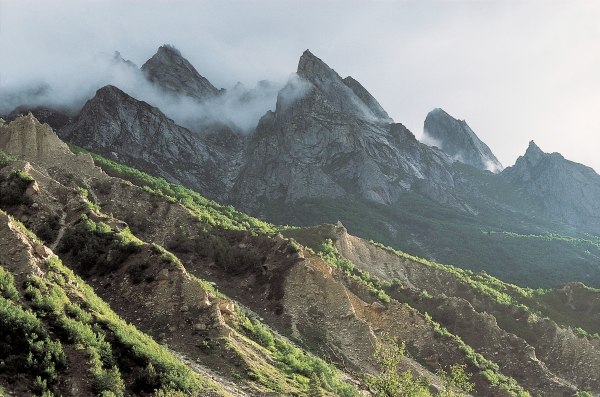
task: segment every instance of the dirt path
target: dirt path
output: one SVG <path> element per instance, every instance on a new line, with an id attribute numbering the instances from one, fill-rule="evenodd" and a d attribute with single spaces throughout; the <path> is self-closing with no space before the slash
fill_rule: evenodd
<path id="1" fill-rule="evenodd" d="M 57 236 L 55 240 L 49 247 L 54 252 L 56 248 L 60 242 L 64 235 L 66 227 L 65 223 L 66 215 L 67 217 L 67 212 L 63 210 L 63 212 L 59 221 L 60 228 L 58 232 Z"/>

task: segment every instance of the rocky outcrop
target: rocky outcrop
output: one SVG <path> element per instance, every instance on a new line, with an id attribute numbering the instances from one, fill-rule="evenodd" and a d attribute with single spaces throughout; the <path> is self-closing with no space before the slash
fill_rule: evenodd
<path id="1" fill-rule="evenodd" d="M 496 173 L 502 171 L 503 167 L 487 145 L 481 141 L 464 120 L 457 120 L 440 108 L 436 108 L 427 115 L 424 124 L 424 132 L 426 139 L 438 146 L 453 159 L 473 166 L 482 170 L 488 170 Z"/>
<path id="2" fill-rule="evenodd" d="M 163 45 L 158 50 L 141 68 L 149 80 L 157 85 L 170 94 L 188 96 L 197 100 L 202 101 L 217 96 L 221 91 L 212 85 L 205 77 L 201 76 L 195 68 L 181 55 L 180 51 L 170 45 Z"/>
<path id="3" fill-rule="evenodd" d="M 70 142 L 91 150 L 109 158 L 122 162 L 174 182 L 190 186 L 212 198 L 223 197 L 227 187 L 228 173 L 235 172 L 236 167 L 230 162 L 239 150 L 239 142 L 241 138 L 229 130 L 225 131 L 217 130 L 212 133 L 195 133 L 178 125 L 166 116 L 157 108 L 135 99 L 113 86 L 105 86 L 97 91 L 96 96 L 86 103 L 76 120 L 60 132 L 61 136 Z"/>
<path id="4" fill-rule="evenodd" d="M 93 161 L 89 155 L 79 155 L 75 156 L 64 142 L 60 140 L 54 131 L 46 124 L 42 124 L 30 113 L 25 116 L 20 116 L 10 123 L 0 123 L 0 149 L 19 158 L 53 165 L 78 164 L 78 168 L 85 169 L 93 168 Z"/>
<path id="5" fill-rule="evenodd" d="M 600 234 L 600 176 L 592 168 L 567 160 L 558 153 L 544 153 L 532 140 L 524 155 L 518 158 L 515 165 L 502 172 L 502 176 L 518 186 L 524 193 L 524 199 L 533 201 L 545 216 L 569 225 L 581 227 Z"/>

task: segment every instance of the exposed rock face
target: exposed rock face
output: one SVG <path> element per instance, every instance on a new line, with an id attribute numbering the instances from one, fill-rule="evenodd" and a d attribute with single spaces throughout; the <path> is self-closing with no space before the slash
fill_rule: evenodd
<path id="1" fill-rule="evenodd" d="M 219 94 L 220 90 L 213 86 L 205 77 L 201 76 L 198 72 L 181 54 L 177 49 L 169 45 L 163 45 L 158 49 L 157 53 L 146 62 L 141 68 L 149 80 L 161 87 L 167 92 L 178 95 L 185 95 L 201 101 L 215 96 Z"/>
<path id="2" fill-rule="evenodd" d="M 600 176 L 592 168 L 567 160 L 558 153 L 544 153 L 532 140 L 525 154 L 518 158 L 515 165 L 506 169 L 502 175 L 522 188 L 527 198 L 538 204 L 542 212 L 547 216 L 570 225 L 585 227 L 596 232 L 600 232 Z"/>
<path id="3" fill-rule="evenodd" d="M 338 74 L 307 50 L 300 59 L 297 73 L 279 93 L 275 112 L 269 112 L 261 119 L 255 133 L 251 135 L 244 156 L 244 165 L 231 194 L 232 201 L 246 210 L 255 210 L 270 202 L 290 203 L 303 198 L 327 197 L 331 198 L 352 195 L 380 203 L 389 204 L 399 199 L 401 192 L 420 185 L 440 187 L 437 189 L 420 189 L 432 193 L 453 187 L 453 180 L 447 168 L 451 161 L 445 154 L 418 142 L 402 124 L 393 124 L 377 103 L 360 98 L 373 98 L 357 83 L 349 83 L 353 90 L 342 80 Z"/>
<path id="4" fill-rule="evenodd" d="M 178 125 L 166 116 L 157 108 L 151 106 L 145 102 L 136 100 L 114 86 L 107 86 L 98 90 L 95 97 L 88 101 L 75 121 L 60 132 L 62 137 L 75 144 L 92 150 L 105 156 L 139 168 L 172 181 L 196 188 L 210 197 L 223 197 L 227 174 L 236 168 L 228 163 L 238 150 L 238 136 L 231 132 L 216 131 L 214 136 L 198 134 Z"/>
<path id="5" fill-rule="evenodd" d="M 49 162 L 61 162 L 65 155 L 70 155 L 71 153 L 67 145 L 59 139 L 55 132 L 46 124 L 42 124 L 30 113 L 26 116 L 17 117 L 13 122 L 0 124 L 0 147 L 6 152 L 17 155 L 23 158 L 29 158 L 38 159 Z"/>
<path id="6" fill-rule="evenodd" d="M 368 286 L 326 262 L 319 256 L 278 235 L 258 230 L 231 230 L 217 224 L 207 230 L 205 219 L 178 202 L 172 202 L 125 181 L 110 177 L 97 169 L 87 176 L 77 172 L 76 156 L 64 153 L 67 162 L 57 167 L 50 156 L 47 164 L 44 152 L 34 151 L 28 171 L 41 187 L 34 199 L 42 205 L 34 212 L 26 206 L 10 207 L 15 218 L 27 213 L 29 225 L 38 226 L 52 213 L 65 212 L 60 229 L 73 230 L 80 222 L 83 213 L 102 221 L 115 232 L 129 225 L 134 234 L 143 241 L 164 246 L 180 259 L 179 263 L 167 262 L 148 244 L 127 255 L 106 274 L 94 273 L 85 276 L 100 295 L 127 321 L 168 343 L 170 348 L 204 364 L 225 377 L 233 366 L 245 365 L 234 360 L 217 346 L 210 358 L 198 349 L 198 339 L 228 338 L 228 350 L 245 337 L 227 324 L 237 307 L 260 314 L 260 318 L 328 360 L 364 372 L 374 370 L 370 361 L 378 336 L 386 334 L 404 341 L 410 358 L 402 363 L 439 385 L 432 372 L 456 363 L 467 365 L 467 371 L 473 374 L 476 395 L 507 396 L 504 385 L 492 385 L 484 375 L 496 372 L 510 376 L 533 395 L 575 395 L 576 388 L 597 393 L 600 387 L 597 369 L 600 364 L 600 352 L 597 340 L 578 335 L 571 330 L 539 315 L 530 307 L 551 318 L 560 318 L 573 327 L 582 326 L 592 333 L 599 328 L 597 320 L 586 327 L 578 322 L 579 317 L 595 315 L 599 293 L 574 284 L 556 292 L 564 304 L 534 307 L 529 292 L 481 274 L 475 274 L 428 263 L 396 253 L 349 234 L 342 224 L 284 231 L 303 243 L 316 249 L 328 237 L 340 255 L 382 281 L 393 281 L 391 288 L 382 284 L 391 299 L 379 301 Z M 28 243 L 26 249 L 13 236 L 24 242 L 29 238 L 0 211 L 0 263 L 8 264 L 22 287 L 23 270 L 33 271 L 46 255 L 53 255 L 51 250 Z M 90 270 L 86 263 L 78 262 L 77 252 L 67 243 L 59 244 L 55 252 L 75 271 Z M 101 210 L 92 215 L 74 186 L 86 186 Z M 247 343 L 236 351 L 237 357 L 263 358 L 264 349 L 247 350 L 256 343 Z M 232 298 L 222 300 L 190 275 L 211 281 Z M 20 133 L 23 141 L 38 136 L 35 123 Z M 8 176 L 21 159 L 0 170 L 0 178 Z M 39 142 L 43 145 L 58 138 L 49 135 Z M 469 346 L 492 362 L 473 356 Z M 443 332 L 432 322 L 432 318 L 449 330 Z M 83 238 L 93 238 L 83 229 L 74 229 L 80 231 Z M 497 300 L 505 293 L 513 299 Z M 460 336 L 461 340 L 448 336 L 447 332 Z M 483 366 L 492 372 L 482 373 Z"/>
<path id="7" fill-rule="evenodd" d="M 455 160 L 468 164 L 483 170 L 488 170 L 496 173 L 502 171 L 503 167 L 485 143 L 481 141 L 464 120 L 457 120 L 440 108 L 436 108 L 427 115 L 424 125 L 424 133 L 435 142 L 439 144 L 442 150 Z"/>

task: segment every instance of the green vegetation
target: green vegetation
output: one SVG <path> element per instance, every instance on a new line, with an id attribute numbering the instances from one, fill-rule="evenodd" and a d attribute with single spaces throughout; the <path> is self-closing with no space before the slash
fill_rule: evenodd
<path id="1" fill-rule="evenodd" d="M 414 376 L 410 370 L 400 372 L 400 366 L 405 353 L 405 343 L 400 343 L 385 335 L 379 343 L 378 341 L 374 357 L 381 371 L 376 375 L 366 375 L 366 382 L 375 392 L 375 397 L 433 397 L 429 389 L 429 384 L 426 379 Z M 469 381 L 470 375 L 465 372 L 465 366 L 453 365 L 449 372 L 439 371 L 438 375 L 443 382 L 443 389 L 435 395 L 439 397 L 457 397 L 466 396 L 475 386 Z"/>
<path id="2" fill-rule="evenodd" d="M 515 293 L 530 297 L 534 290 L 523 289 L 519 287 L 506 284 L 491 276 L 475 274 L 471 271 L 427 261 L 373 242 L 377 246 L 387 250 L 399 256 L 442 271 L 448 272 L 461 281 L 473 288 L 480 294 L 488 297 L 494 302 L 507 306 L 514 306 L 529 310 L 526 306 L 518 302 L 511 294 Z M 498 365 L 476 352 L 458 336 L 453 334 L 432 319 L 430 315 L 425 312 L 424 317 L 431 325 L 437 337 L 445 337 L 457 344 L 465 355 L 466 362 L 476 368 L 492 386 L 497 386 L 515 396 L 524 396 L 528 395 L 514 379 L 500 373 Z M 331 240 L 327 239 L 320 244 L 319 255 L 334 266 L 341 269 L 347 274 L 351 274 L 354 279 L 367 286 L 372 294 L 386 297 L 386 302 L 390 302 L 390 295 L 396 295 L 394 285 L 401 285 L 400 281 L 395 279 L 385 282 L 365 272 L 360 272 L 353 263 L 341 257 L 333 245 Z M 426 297 L 431 297 L 428 292 L 420 293 Z"/>
<path id="3" fill-rule="evenodd" d="M 16 302 L 19 298 L 19 295 L 18 291 L 14 285 L 14 278 L 12 274 L 8 272 L 0 265 L 0 294 L 3 298 L 14 301 Z"/>
<path id="4" fill-rule="evenodd" d="M 269 329 L 259 322 L 248 317 L 242 312 L 238 311 L 236 328 L 264 347 L 275 362 L 277 367 L 295 381 L 296 385 L 310 395 L 319 395 L 318 391 L 322 388 L 342 397 L 353 397 L 358 395 L 357 390 L 352 386 L 343 382 L 337 369 L 323 360 L 307 353 L 272 333 Z"/>
<path id="5" fill-rule="evenodd" d="M 103 275 L 115 270 L 131 255 L 140 251 L 144 243 L 135 237 L 127 227 L 120 231 L 115 231 L 107 224 L 101 221 L 95 221 L 86 215 L 82 215 L 81 220 L 64 234 L 59 247 L 59 252 L 71 254 L 75 262 L 80 264 L 83 275 L 95 272 Z"/>
<path id="6" fill-rule="evenodd" d="M 0 182 L 0 205 L 11 206 L 23 204 L 28 206 L 32 203 L 31 199 L 25 195 L 25 191 L 34 181 L 33 177 L 30 174 L 23 170 L 15 170 L 4 180 Z"/>
<path id="7" fill-rule="evenodd" d="M 423 258 L 435 257 L 444 263 L 455 264 L 476 271 L 485 271 L 509 282 L 533 288 L 557 287 L 569 281 L 579 280 L 589 285 L 600 287 L 600 273 L 594 270 L 600 258 L 600 249 L 595 245 L 599 237 L 586 235 L 566 237 L 571 232 L 561 229 L 561 225 L 548 223 L 544 218 L 502 211 L 492 207 L 477 208 L 478 216 L 443 206 L 415 193 L 405 192 L 400 201 L 392 205 L 377 204 L 354 197 L 338 199 L 310 199 L 299 201 L 292 206 L 272 204 L 265 207 L 267 219 L 275 223 L 291 223 L 304 226 L 341 221 L 351 234 L 382 243 Z M 560 239 L 547 239 L 548 235 L 565 237 Z M 546 230 L 544 235 L 539 230 Z"/>
<path id="8" fill-rule="evenodd" d="M 393 253 L 398 256 L 441 271 L 447 272 L 481 296 L 487 297 L 489 301 L 499 306 L 531 313 L 543 318 L 550 317 L 560 325 L 569 328 L 573 328 L 576 334 L 592 338 L 600 338 L 600 325 L 598 325 L 597 317 L 600 313 L 595 316 L 583 316 L 576 312 L 562 300 L 557 290 L 551 289 L 530 289 L 507 283 L 485 273 L 474 273 L 470 270 L 462 269 L 449 265 L 444 265 L 428 261 L 394 249 L 372 241 L 370 242 L 376 246 Z M 575 283 L 580 297 L 575 294 L 575 299 L 579 299 L 587 308 L 587 301 L 591 299 L 591 295 L 595 295 L 597 300 L 600 300 L 600 289 L 591 288 L 579 283 Z M 400 283 L 399 279 L 383 283 L 384 287 L 390 287 L 395 283 Z M 506 322 L 505 326 L 510 323 L 515 326 L 513 318 L 505 318 Z M 496 316 L 500 322 L 503 318 Z M 517 331 L 510 327 L 509 331 Z"/>
<path id="9" fill-rule="evenodd" d="M 21 307 L 18 302 L 20 297 L 13 283 L 12 276 L 0 266 L 0 287 L 2 294 L 0 298 L 0 328 L 2 332 L 0 336 L 0 358 L 4 363 L 0 373 L 4 372 L 7 376 L 13 376 L 19 374 L 27 374 L 34 379 L 34 391 L 39 395 L 53 391 L 59 379 L 59 372 L 67 366 L 66 358 L 60 341 L 52 339 L 42 322 L 38 319 L 34 313 Z"/>
<path id="10" fill-rule="evenodd" d="M 272 225 L 237 211 L 231 206 L 222 205 L 207 199 L 195 192 L 180 185 L 173 184 L 162 178 L 157 178 L 133 168 L 115 162 L 70 144 L 71 151 L 89 153 L 93 158 L 96 164 L 109 174 L 129 181 L 151 193 L 163 197 L 173 202 L 177 202 L 189 209 L 199 220 L 207 225 L 230 230 L 245 230 L 270 233 L 276 231 Z"/>
<path id="11" fill-rule="evenodd" d="M 0 169 L 4 167 L 10 163 L 10 162 L 15 160 L 15 157 L 12 156 L 8 154 L 1 150 L 0 151 Z"/>
<path id="12" fill-rule="evenodd" d="M 152 339 L 124 321 L 113 312 L 106 303 L 96 296 L 91 287 L 63 265 L 57 257 L 51 257 L 47 262 L 47 271 L 45 277 L 29 276 L 25 286 L 25 295 L 38 315 L 47 319 L 62 340 L 85 350 L 89 357 L 90 368 L 95 392 L 101 395 L 123 396 L 126 392 L 126 381 L 134 391 L 146 393 L 161 389 L 164 393 L 179 392 L 191 394 L 214 388 L 209 381 L 197 375 Z M 144 369 L 133 376 L 130 367 L 132 363 Z"/>

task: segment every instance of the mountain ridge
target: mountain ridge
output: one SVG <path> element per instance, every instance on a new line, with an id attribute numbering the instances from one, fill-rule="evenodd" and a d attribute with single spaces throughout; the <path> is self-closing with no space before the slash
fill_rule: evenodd
<path id="1" fill-rule="evenodd" d="M 173 182 L 181 182 L 209 197 L 272 221 L 305 225 L 342 220 L 354 233 L 366 238 L 375 239 L 433 260 L 460 264 L 470 269 L 487 271 L 525 285 L 541 287 L 557 286 L 567 281 L 583 281 L 594 286 L 600 285 L 600 279 L 594 269 L 599 252 L 596 244 L 598 209 L 594 202 L 597 192 L 594 175 L 568 162 L 548 162 L 548 174 L 539 177 L 538 185 L 523 180 L 510 167 L 497 175 L 484 171 L 480 160 L 478 168 L 458 162 L 449 154 L 420 142 L 401 124 L 384 117 L 386 112 L 359 82 L 350 84 L 311 52 L 306 50 L 299 61 L 297 71 L 279 92 L 275 108 L 264 115 L 255 129 L 244 134 L 225 125 L 207 125 L 193 132 L 166 120 L 160 128 L 142 120 L 169 119 L 132 101 L 109 102 L 102 118 L 80 116 L 59 131 L 59 135 L 71 141 L 71 131 L 84 138 L 91 130 L 101 135 L 72 142 L 115 160 L 120 160 Z M 193 140 L 191 145 L 184 139 L 172 145 L 187 156 L 185 162 L 154 143 L 152 135 L 166 143 L 174 130 Z M 116 145 L 110 152 L 102 148 L 101 139 L 133 133 L 143 138 L 128 147 Z M 569 175 L 576 175 L 580 184 L 590 183 L 583 198 L 577 195 L 578 187 L 569 185 Z M 484 146 L 467 125 L 447 115 L 466 137 L 472 134 Z M 566 187 L 574 192 L 567 201 L 552 199 Z M 127 114 L 120 123 L 111 122 L 112 114 Z M 569 264 L 571 272 L 564 271 L 564 262 Z M 561 252 L 553 252 L 560 244 Z"/>

